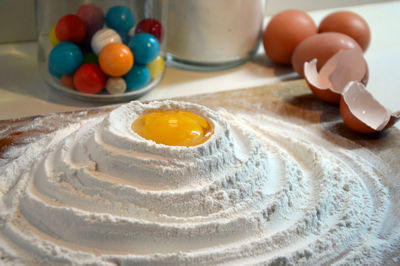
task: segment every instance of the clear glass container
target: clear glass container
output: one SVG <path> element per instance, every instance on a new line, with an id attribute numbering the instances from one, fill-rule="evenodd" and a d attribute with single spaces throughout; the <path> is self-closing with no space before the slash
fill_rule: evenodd
<path id="1" fill-rule="evenodd" d="M 186 0 L 182 1 L 168 1 L 168 20 L 169 32 L 168 30 L 167 56 L 168 60 L 171 65 L 188 69 L 201 70 L 216 70 L 228 68 L 236 66 L 244 62 L 252 56 L 256 51 L 260 42 L 265 11 L 265 0 Z"/>
<path id="2" fill-rule="evenodd" d="M 45 81 L 53 88 L 76 98 L 92 101 L 114 102 L 135 99 L 147 93 L 161 81 L 165 70 L 165 62 L 167 6 L 164 0 L 36 0 L 35 4 L 38 30 L 38 61 L 39 69 Z"/>

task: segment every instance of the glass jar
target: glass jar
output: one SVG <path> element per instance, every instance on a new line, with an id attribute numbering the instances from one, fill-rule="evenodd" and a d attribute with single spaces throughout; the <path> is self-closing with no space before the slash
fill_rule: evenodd
<path id="1" fill-rule="evenodd" d="M 71 96 L 86 100 L 105 101 L 120 101 L 138 98 L 148 92 L 161 81 L 165 70 L 166 24 L 166 5 L 163 0 L 36 0 L 35 4 L 38 30 L 38 61 L 39 69 L 45 81 L 52 87 Z"/>
<path id="2" fill-rule="evenodd" d="M 169 30 L 168 32 L 167 57 L 171 64 L 182 68 L 202 70 L 215 70 L 233 67 L 245 62 L 248 58 L 256 52 L 260 41 L 265 10 L 265 0 L 186 0 L 182 1 L 169 1 L 168 12 L 168 22 Z"/>

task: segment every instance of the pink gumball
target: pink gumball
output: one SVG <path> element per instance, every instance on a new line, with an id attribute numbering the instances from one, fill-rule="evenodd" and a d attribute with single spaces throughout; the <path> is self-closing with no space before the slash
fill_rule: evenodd
<path id="1" fill-rule="evenodd" d="M 83 48 L 86 50 L 90 50 L 90 42 L 94 34 L 99 30 L 103 28 L 104 24 L 104 13 L 101 8 L 98 7 L 92 4 L 84 4 L 79 7 L 77 11 L 77 16 L 83 20 L 86 24 L 87 28 L 87 35 L 82 44 Z"/>

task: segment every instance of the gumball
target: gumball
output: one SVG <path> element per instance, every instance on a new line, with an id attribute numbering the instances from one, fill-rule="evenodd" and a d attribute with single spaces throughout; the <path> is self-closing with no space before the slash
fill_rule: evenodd
<path id="1" fill-rule="evenodd" d="M 131 38 L 137 33 L 135 33 L 136 29 L 136 28 L 137 27 L 132 27 L 128 33 L 130 39 Z"/>
<path id="2" fill-rule="evenodd" d="M 102 28 L 103 28 L 104 22 L 104 14 L 101 8 L 98 7 L 92 4 L 84 4 L 79 7 L 77 11 L 77 16 L 83 20 L 86 24 L 88 33 L 93 35 L 94 33 Z"/>
<path id="3" fill-rule="evenodd" d="M 131 37 L 129 34 L 129 32 L 120 32 L 117 34 L 119 34 L 122 40 L 122 42 L 123 44 L 128 45 Z"/>
<path id="4" fill-rule="evenodd" d="M 123 32 L 127 33 L 133 27 L 134 23 L 134 18 L 129 8 L 125 6 L 115 6 L 111 8 L 107 11 L 106 18 L 106 23 L 108 27 L 113 29 L 117 31 L 118 32 Z"/>
<path id="5" fill-rule="evenodd" d="M 165 63 L 163 57 L 159 55 L 158 57 L 147 65 L 147 67 L 150 72 L 151 78 L 155 78 L 161 76 L 164 71 L 165 67 Z"/>
<path id="6" fill-rule="evenodd" d="M 131 68 L 133 64 L 134 60 L 132 53 L 126 45 L 117 43 L 113 43 L 104 47 L 101 51 L 99 55 L 99 63 L 102 70 L 107 74 L 114 77 L 119 77 L 126 74 Z"/>
<path id="7" fill-rule="evenodd" d="M 103 48 L 107 45 L 113 43 L 122 43 L 122 40 L 119 34 L 115 31 L 111 29 L 104 29 L 97 31 L 92 38 L 91 42 L 91 46 L 93 51 L 97 56 Z"/>
<path id="8" fill-rule="evenodd" d="M 73 79 L 73 75 L 69 75 L 65 74 L 61 76 L 61 82 L 65 87 L 73 89 L 74 88 Z"/>
<path id="9" fill-rule="evenodd" d="M 84 4 L 79 7 L 77 11 L 77 16 L 81 18 L 85 23 L 87 27 L 87 34 L 83 42 L 82 41 L 82 46 L 85 51 L 89 51 L 91 47 L 91 40 L 94 34 L 99 30 L 103 28 L 104 22 L 104 14 L 101 8 L 98 7 L 92 4 Z"/>
<path id="10" fill-rule="evenodd" d="M 126 81 L 123 78 L 119 77 L 109 77 L 107 81 L 105 86 L 108 93 L 113 94 L 121 94 L 125 92 L 127 87 Z"/>
<path id="11" fill-rule="evenodd" d="M 75 73 L 73 77 L 73 83 L 76 89 L 81 92 L 85 93 L 94 94 L 99 92 L 105 87 L 106 79 L 106 75 L 103 73 L 98 65 L 90 63 L 86 64 L 83 64 Z"/>
<path id="12" fill-rule="evenodd" d="M 154 60 L 158 55 L 160 51 L 160 46 L 158 41 L 153 35 L 146 33 L 141 33 L 134 36 L 129 43 L 129 47 L 132 51 L 135 57 L 135 61 L 141 64 L 147 64 Z"/>
<path id="13" fill-rule="evenodd" d="M 48 68 L 49 73 L 54 77 L 59 79 L 61 78 L 63 74 L 56 71 L 53 66 L 49 63 Z"/>
<path id="14" fill-rule="evenodd" d="M 82 64 L 83 55 L 80 49 L 76 44 L 69 42 L 61 42 L 54 47 L 50 53 L 49 58 L 49 64 L 53 71 L 58 73 L 65 74 L 71 74 L 75 72 L 78 67 Z"/>
<path id="15" fill-rule="evenodd" d="M 140 65 L 134 65 L 132 68 L 124 77 L 126 81 L 127 85 L 127 89 L 128 91 L 137 90 L 143 87 L 147 84 L 148 84 L 151 78 L 150 73 L 146 66 Z"/>
<path id="16" fill-rule="evenodd" d="M 70 14 L 62 17 L 60 19 L 57 23 L 56 25 L 55 32 L 56 37 L 62 42 L 64 41 L 68 42 L 72 42 L 78 44 L 82 42 L 86 36 L 87 32 L 86 24 L 85 23 L 82 19 L 75 15 Z"/>
<path id="17" fill-rule="evenodd" d="M 139 22 L 137 26 L 136 27 L 135 32 L 136 34 L 143 33 L 147 33 L 151 34 L 155 37 L 156 37 L 160 44 L 162 42 L 163 36 L 164 35 L 163 28 L 161 24 L 158 20 L 149 18 L 146 18 Z"/>
<path id="18" fill-rule="evenodd" d="M 90 53 L 84 53 L 83 56 L 83 61 L 84 65 L 86 63 L 93 63 L 98 64 L 98 58 L 94 53 L 88 52 Z"/>
<path id="19" fill-rule="evenodd" d="M 50 42 L 51 43 L 53 47 L 57 45 L 60 42 L 58 38 L 56 37 L 55 32 L 55 27 L 57 26 L 53 26 L 49 34 L 49 38 Z"/>

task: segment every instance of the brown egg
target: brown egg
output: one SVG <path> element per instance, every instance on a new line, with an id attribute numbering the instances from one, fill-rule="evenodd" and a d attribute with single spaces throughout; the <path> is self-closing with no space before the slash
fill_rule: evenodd
<path id="1" fill-rule="evenodd" d="M 357 42 L 364 51 L 366 51 L 369 45 L 370 41 L 370 30 L 368 25 L 366 21 L 362 17 L 355 13 L 348 11 L 338 11 L 340 12 L 335 12 L 329 15 L 323 19 L 319 26 L 318 32 L 335 32 L 342 33 L 351 37 Z"/>
<path id="2" fill-rule="evenodd" d="M 317 29 L 316 25 L 310 16 L 305 12 L 298 10 L 285 10 L 274 16 L 269 22 L 265 30 L 263 37 L 263 42 L 266 53 L 273 62 L 280 64 L 290 64 L 292 54 L 297 45 L 305 39 L 317 33 Z"/>
<path id="3" fill-rule="evenodd" d="M 327 102 L 339 104 L 341 95 L 347 84 L 352 81 L 358 81 L 365 85 L 368 83 L 368 66 L 361 50 L 359 49 L 347 49 L 349 50 L 344 50 L 337 53 L 326 62 L 319 72 L 317 72 L 317 61 L 315 58 L 310 62 L 306 62 L 304 66 L 304 72 L 305 78 L 312 92 L 319 98 Z"/>
<path id="4" fill-rule="evenodd" d="M 294 69 L 301 77 L 304 77 L 304 63 L 310 61 L 315 58 L 317 59 L 317 70 L 319 71 L 324 64 L 335 54 L 340 51 L 354 48 L 362 50 L 358 44 L 350 37 L 340 33 L 336 33 L 331 32 L 327 33 L 323 33 L 317 34 L 307 38 L 298 45 L 294 51 L 292 57 L 291 62 Z"/>

